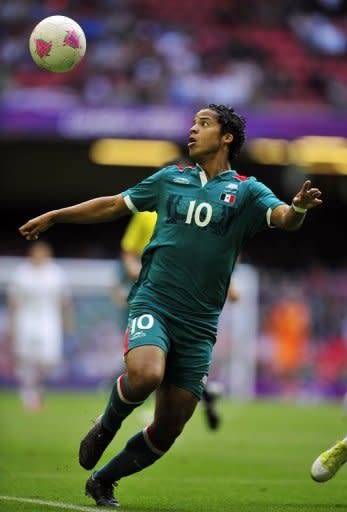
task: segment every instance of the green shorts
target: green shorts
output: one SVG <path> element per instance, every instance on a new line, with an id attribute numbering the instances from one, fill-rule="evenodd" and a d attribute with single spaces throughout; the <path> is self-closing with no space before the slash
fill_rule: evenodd
<path id="1" fill-rule="evenodd" d="M 210 336 L 206 336 L 206 332 L 197 330 L 192 336 L 192 326 L 181 318 L 173 318 L 157 312 L 143 308 L 140 312 L 138 306 L 135 314 L 130 310 L 128 326 L 124 349 L 124 354 L 128 353 L 133 348 L 146 345 L 152 345 L 160 347 L 167 355 L 165 376 L 176 386 L 190 391 L 200 400 L 206 382 L 211 361 L 212 348 L 215 340 Z"/>

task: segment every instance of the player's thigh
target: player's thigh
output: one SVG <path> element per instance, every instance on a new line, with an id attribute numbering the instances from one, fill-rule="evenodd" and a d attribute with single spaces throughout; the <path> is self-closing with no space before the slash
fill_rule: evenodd
<path id="1" fill-rule="evenodd" d="M 128 374 L 130 379 L 135 378 L 142 380 L 155 380 L 159 383 L 161 383 L 164 377 L 166 364 L 166 352 L 161 347 L 153 345 L 144 345 L 142 346 L 138 346 L 128 351 L 125 357 L 125 362 Z"/>
<path id="2" fill-rule="evenodd" d="M 169 351 L 170 343 L 165 323 L 163 319 L 147 310 L 143 310 L 135 314 L 130 312 L 124 358 L 129 375 L 137 375 L 143 378 L 152 376 L 162 382 L 165 372 L 167 352 Z"/>

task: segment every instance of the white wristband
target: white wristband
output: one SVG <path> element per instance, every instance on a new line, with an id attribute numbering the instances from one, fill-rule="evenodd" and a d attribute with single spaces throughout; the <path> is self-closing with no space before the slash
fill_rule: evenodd
<path id="1" fill-rule="evenodd" d="M 293 202 L 292 205 L 291 205 L 295 212 L 303 214 L 307 212 L 307 208 L 304 208 L 296 206 Z"/>

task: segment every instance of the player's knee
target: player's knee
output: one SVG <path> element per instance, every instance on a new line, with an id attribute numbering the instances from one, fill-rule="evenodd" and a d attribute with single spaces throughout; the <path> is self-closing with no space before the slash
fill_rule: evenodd
<path id="1" fill-rule="evenodd" d="M 128 373 L 128 380 L 130 389 L 134 392 L 137 393 L 149 394 L 158 388 L 162 381 L 163 377 L 162 371 L 158 368 L 147 367 L 143 367 L 139 366 Z"/>

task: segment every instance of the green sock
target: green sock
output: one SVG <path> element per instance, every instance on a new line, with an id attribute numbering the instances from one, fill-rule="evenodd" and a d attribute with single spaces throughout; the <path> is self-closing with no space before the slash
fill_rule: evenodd
<path id="1" fill-rule="evenodd" d="M 105 411 L 102 417 L 102 425 L 108 430 L 114 434 L 118 431 L 123 420 L 137 407 L 143 403 L 143 401 L 139 402 L 134 402 L 127 399 L 127 396 L 131 395 L 128 385 L 128 378 L 126 374 L 122 374 L 115 382 Z"/>
<path id="2" fill-rule="evenodd" d="M 94 473 L 94 476 L 110 484 L 112 484 L 124 477 L 139 471 L 151 465 L 162 456 L 165 452 L 158 449 L 153 445 L 148 435 L 148 427 L 138 433 L 128 441 L 124 449 L 99 470 Z"/>

